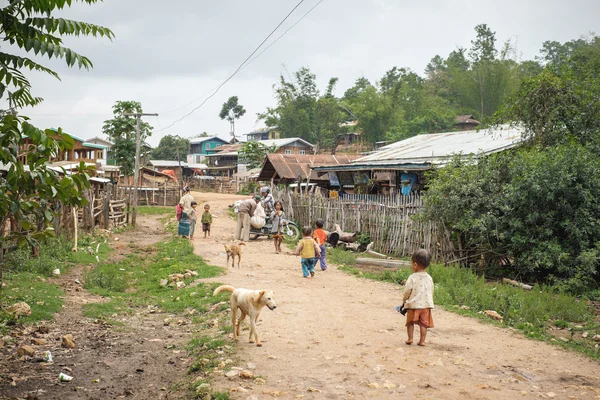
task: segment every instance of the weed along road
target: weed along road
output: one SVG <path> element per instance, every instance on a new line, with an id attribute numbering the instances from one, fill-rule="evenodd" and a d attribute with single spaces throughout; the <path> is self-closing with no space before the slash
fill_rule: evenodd
<path id="1" fill-rule="evenodd" d="M 367 398 L 390 399 L 495 399 L 538 398 L 583 399 L 600 398 L 600 365 L 595 361 L 553 345 L 528 339 L 518 332 L 445 311 L 438 307 L 434 311 L 435 328 L 429 331 L 427 347 L 405 345 L 404 318 L 394 310 L 401 297 L 400 286 L 355 277 L 339 270 L 332 264 L 326 273 L 318 271 L 315 279 L 303 279 L 299 259 L 289 250 L 283 254 L 274 254 L 272 241 L 264 240 L 250 241 L 244 248 L 241 268 L 227 268 L 227 274 L 207 280 L 244 288 L 273 290 L 279 307 L 273 311 L 263 309 L 258 326 L 263 348 L 248 343 L 248 319 L 244 323 L 234 362 L 231 366 L 250 371 L 255 379 L 245 379 L 233 373 L 217 376 L 213 385 L 223 392 L 230 391 L 233 398 L 330 399 Z M 226 207 L 241 196 L 196 193 L 200 205 L 207 200 L 215 217 L 209 240 L 198 236 L 194 241 L 195 252 L 210 264 L 225 267 L 226 258 L 223 245 L 231 242 L 235 222 L 228 215 Z"/>

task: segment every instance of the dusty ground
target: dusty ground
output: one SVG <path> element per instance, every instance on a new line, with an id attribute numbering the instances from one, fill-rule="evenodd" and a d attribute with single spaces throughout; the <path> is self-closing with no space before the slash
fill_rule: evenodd
<path id="1" fill-rule="evenodd" d="M 278 303 L 276 311 L 263 310 L 258 331 L 265 347 L 259 348 L 246 342 L 247 331 L 243 334 L 238 353 L 240 367 L 246 367 L 248 362 L 257 366 L 253 373 L 266 379 L 266 384 L 223 378 L 217 379 L 215 386 L 225 390 L 242 386 L 247 392 L 232 392 L 233 398 L 332 399 L 368 398 L 387 399 L 409 398 L 430 399 L 495 399 L 536 398 L 585 399 L 600 398 L 600 365 L 581 356 L 544 343 L 529 340 L 509 329 L 502 329 L 438 309 L 434 311 L 435 328 L 429 332 L 427 348 L 404 345 L 406 335 L 402 316 L 393 310 L 399 299 L 399 287 L 389 284 L 356 278 L 339 271 L 332 265 L 327 272 L 318 272 L 313 280 L 302 278 L 299 259 L 292 255 L 276 255 L 270 241 L 262 239 L 243 247 L 242 269 L 229 269 L 228 275 L 214 279 L 238 287 L 274 290 Z M 215 217 L 211 239 L 203 239 L 199 233 L 194 243 L 196 252 L 212 264 L 225 266 L 225 255 L 221 246 L 231 240 L 235 223 L 226 214 L 227 205 L 240 197 L 209 194 L 196 195 L 200 201 L 209 200 Z"/>
<path id="2" fill-rule="evenodd" d="M 51 331 L 47 334 L 39 334 L 30 329 L 13 333 L 20 336 L 20 341 L 27 344 L 36 336 L 47 340 L 47 345 L 35 346 L 39 353 L 44 350 L 50 350 L 54 359 L 53 365 L 30 359 L 26 362 L 17 358 L 11 348 L 0 351 L 0 399 L 28 398 L 33 399 L 111 399 L 122 398 L 139 399 L 180 398 L 178 394 L 170 392 L 176 384 L 184 380 L 189 362 L 185 350 L 165 349 L 169 345 L 183 346 L 189 341 L 191 333 L 190 326 L 164 327 L 163 320 L 166 315 L 161 313 L 151 314 L 149 310 L 138 310 L 135 314 L 119 317 L 124 327 L 112 327 L 87 318 L 83 314 L 81 305 L 92 302 L 102 302 L 106 299 L 92 295 L 83 289 L 75 281 L 83 282 L 83 268 L 74 268 L 56 280 L 65 290 L 66 295 L 63 309 L 48 326 Z M 112 259 L 122 257 L 129 251 L 127 245 L 132 242 L 139 246 L 149 245 L 162 240 L 166 237 L 160 221 L 138 216 L 138 231 L 113 235 L 111 245 L 116 247 Z M 73 334 L 77 347 L 72 350 L 60 347 L 62 335 Z M 69 383 L 60 383 L 56 380 L 60 372 L 73 376 L 74 380 Z M 113 241 L 118 236 L 119 242 Z M 11 380 L 16 381 L 12 387 Z"/>
<path id="3" fill-rule="evenodd" d="M 237 287 L 273 289 L 279 305 L 273 313 L 265 308 L 258 330 L 264 345 L 261 349 L 246 342 L 247 330 L 243 333 L 233 365 L 248 369 L 266 382 L 216 376 L 213 387 L 226 391 L 236 388 L 230 396 L 241 399 L 350 399 L 375 398 L 470 399 L 561 398 L 585 399 L 600 398 L 599 364 L 553 346 L 523 338 L 520 334 L 436 309 L 434 313 L 436 328 L 430 331 L 427 347 L 406 346 L 403 318 L 393 310 L 399 299 L 399 287 L 390 284 L 359 279 L 339 271 L 333 266 L 311 280 L 302 278 L 298 259 L 292 255 L 275 255 L 271 241 L 261 239 L 243 248 L 242 269 L 228 269 L 228 274 L 214 279 Z M 47 399 L 173 399 L 185 397 L 175 387 L 187 378 L 186 370 L 190 362 L 184 350 L 172 349 L 170 345 L 185 345 L 191 337 L 192 326 L 163 327 L 164 314 L 141 310 L 132 315 L 119 317 L 125 327 L 110 327 L 85 318 L 81 308 L 84 303 L 105 301 L 82 289 L 74 280 L 82 278 L 82 269 L 74 269 L 58 280 L 66 291 L 65 307 L 49 325 L 51 333 L 40 335 L 30 329 L 20 332 L 20 341 L 28 342 L 35 336 L 43 336 L 49 343 L 44 348 L 52 351 L 56 363 L 25 362 L 16 358 L 9 348 L 0 349 L 0 399 L 32 398 Z M 230 242 L 235 223 L 227 214 L 227 209 L 239 196 L 194 193 L 200 204 L 208 200 L 215 216 L 212 239 L 204 239 L 199 231 L 194 242 L 196 252 L 212 264 L 225 266 L 224 244 Z M 148 245 L 164 239 L 165 235 L 159 221 L 141 218 L 139 231 L 118 234 L 116 257 L 127 254 L 127 244 Z M 69 351 L 60 347 L 60 338 L 68 332 L 74 335 L 78 348 Z M 56 379 L 61 370 L 76 378 L 70 384 L 59 384 Z"/>

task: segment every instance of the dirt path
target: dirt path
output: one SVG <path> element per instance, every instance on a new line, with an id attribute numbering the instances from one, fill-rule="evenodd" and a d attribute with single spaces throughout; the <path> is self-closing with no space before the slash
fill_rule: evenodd
<path id="1" fill-rule="evenodd" d="M 6 356 L 0 363 L 1 375 L 15 380 L 15 386 L 10 386 L 10 379 L 1 379 L 0 384 L 0 399 L 14 399 L 18 398 L 41 399 L 172 399 L 183 398 L 183 394 L 171 392 L 185 378 L 189 361 L 181 347 L 189 342 L 192 333 L 190 327 L 165 327 L 163 323 L 166 314 L 147 309 L 137 309 L 135 314 L 114 316 L 124 327 L 106 325 L 84 316 L 82 306 L 88 303 L 100 303 L 107 300 L 99 296 L 92 295 L 81 287 L 83 280 L 83 267 L 76 267 L 55 281 L 65 290 L 65 302 L 62 310 L 48 326 L 49 334 L 36 333 L 34 327 L 18 332 L 20 342 L 28 344 L 35 337 L 46 340 L 46 345 L 36 346 L 39 352 L 50 349 L 54 359 L 54 364 L 41 363 L 34 360 L 22 361 L 11 352 L 0 355 Z M 110 244 L 115 248 L 111 260 L 117 260 L 130 252 L 129 243 L 139 247 L 157 243 L 166 237 L 162 224 L 156 218 L 138 217 L 138 230 L 112 235 Z M 61 348 L 61 337 L 66 334 L 73 334 L 77 348 L 72 349 Z M 60 372 L 73 376 L 74 380 L 68 384 L 58 382 L 57 378 Z M 179 349 L 170 349 L 171 344 Z"/>
<path id="2" fill-rule="evenodd" d="M 521 335 L 508 329 L 502 329 L 438 309 L 434 313 L 436 328 L 430 331 L 427 348 L 404 345 L 405 331 L 402 317 L 393 310 L 400 296 L 398 287 L 391 284 L 359 279 L 339 271 L 333 266 L 311 280 L 302 278 L 298 259 L 292 255 L 276 255 L 271 241 L 263 240 L 248 243 L 244 249 L 242 269 L 229 269 L 228 275 L 213 279 L 238 287 L 274 290 L 279 306 L 275 311 L 264 310 L 258 330 L 264 345 L 261 349 L 246 342 L 247 332 L 243 334 L 239 346 L 240 368 L 250 362 L 256 366 L 254 373 L 265 378 L 267 384 L 219 378 L 215 385 L 225 390 L 242 386 L 248 392 L 231 394 L 234 398 L 247 399 L 280 398 L 329 399 L 366 398 L 391 399 L 405 398 L 440 399 L 495 399 L 540 398 L 581 399 L 600 398 L 600 365 L 581 356 L 547 344 L 526 339 Z M 231 240 L 235 222 L 227 216 L 227 205 L 241 197 L 210 194 L 195 194 L 196 199 L 209 202 L 215 216 L 212 239 L 195 238 L 195 251 L 213 265 L 225 266 L 224 244 Z"/>

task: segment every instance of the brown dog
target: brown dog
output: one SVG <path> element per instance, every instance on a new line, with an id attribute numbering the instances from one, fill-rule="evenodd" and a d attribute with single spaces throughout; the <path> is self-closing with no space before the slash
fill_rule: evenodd
<path id="1" fill-rule="evenodd" d="M 235 262 L 235 258 L 237 255 L 238 259 L 238 268 L 240 268 L 241 256 L 242 254 L 241 245 L 245 245 L 245 243 L 241 242 L 237 244 L 224 245 L 227 255 L 227 263 L 226 261 L 227 265 L 231 256 L 232 262 L 232 269 L 234 266 Z"/>
<path id="2" fill-rule="evenodd" d="M 256 330 L 256 324 L 263 306 L 267 306 L 270 310 L 274 310 L 277 306 L 273 292 L 268 290 L 251 290 L 239 288 L 235 288 L 229 285 L 222 285 L 215 289 L 213 295 L 215 296 L 224 291 L 232 293 L 230 300 L 231 310 L 231 316 L 233 332 L 233 339 L 237 341 L 240 333 L 241 322 L 249 315 L 251 325 L 249 337 L 250 344 L 255 342 L 258 347 L 262 346 Z M 237 317 L 238 308 L 241 314 L 239 320 Z"/>

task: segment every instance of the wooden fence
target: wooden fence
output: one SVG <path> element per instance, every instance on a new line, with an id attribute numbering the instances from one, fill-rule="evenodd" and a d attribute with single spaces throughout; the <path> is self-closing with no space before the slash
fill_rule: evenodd
<path id="1" fill-rule="evenodd" d="M 148 187 L 138 187 L 138 205 L 176 206 L 179 202 L 182 195 L 181 187 L 177 186 L 164 186 Z M 128 199 L 130 204 L 133 196 L 134 188 L 130 186 L 116 186 L 111 189 L 113 198 L 122 199 Z"/>
<path id="2" fill-rule="evenodd" d="M 324 197 L 317 192 L 310 194 L 276 191 L 275 198 L 282 201 L 287 218 L 298 221 L 302 226 L 307 225 L 314 226 L 316 219 L 323 219 L 327 230 L 333 230 L 335 224 L 339 224 L 343 231 L 369 234 L 374 244 L 373 250 L 393 256 L 409 256 L 417 249 L 424 248 L 430 251 L 434 260 L 445 261 L 454 259 L 455 249 L 449 231 L 439 224 L 428 221 L 423 221 L 416 217 L 423 205 L 423 201 L 419 195 L 403 196 L 382 196 L 344 195 L 337 199 Z"/>

